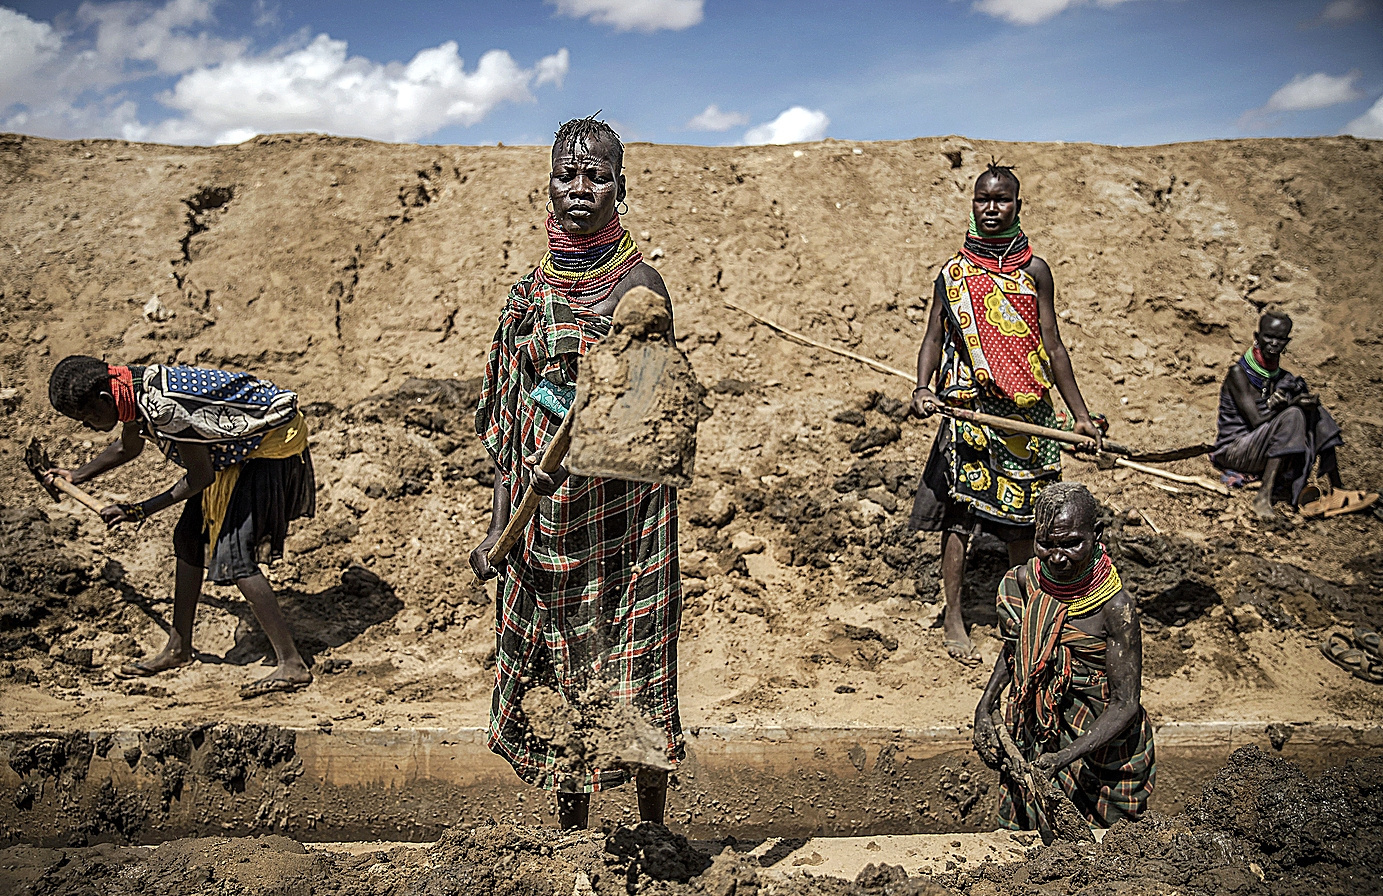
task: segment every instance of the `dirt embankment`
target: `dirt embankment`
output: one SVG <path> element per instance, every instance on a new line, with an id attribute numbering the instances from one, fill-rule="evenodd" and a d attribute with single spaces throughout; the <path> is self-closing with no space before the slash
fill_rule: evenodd
<path id="1" fill-rule="evenodd" d="M 568 832 L 503 825 L 454 830 L 426 848 L 395 847 L 355 855 L 309 850 L 284 836 L 169 841 L 152 850 L 114 846 L 62 849 L 13 847 L 0 851 L 0 882 L 16 893 L 256 896 L 260 894 L 450 894 L 454 896 L 547 896 L 552 893 L 603 896 L 646 894 L 725 896 L 967 896 L 1146 893 L 1263 896 L 1346 896 L 1373 891 L 1383 870 L 1383 814 L 1378 797 L 1383 786 L 1383 759 L 1358 760 L 1312 780 L 1290 763 L 1249 747 L 1237 751 L 1194 806 L 1171 818 L 1154 814 L 1136 824 L 1119 823 L 1097 844 L 1061 844 L 1036 849 L 1025 861 L 1009 864 L 990 863 L 936 877 L 910 877 L 899 867 L 868 865 L 853 882 L 806 876 L 778 866 L 773 853 L 748 854 L 749 843 L 692 843 L 660 826 L 617 827 L 603 832 Z"/>
<path id="2" fill-rule="evenodd" d="M 208 717 L 279 724 L 483 725 L 491 680 L 493 604 L 465 567 L 488 522 L 490 474 L 470 421 L 491 332 L 507 288 L 542 255 L 545 149 L 397 146 L 309 136 L 277 136 L 211 149 L 6 137 L 0 142 L 0 482 L 0 706 L 9 724 L 65 729 L 204 722 Z M 739 148 L 629 147 L 630 231 L 672 288 L 678 336 L 713 407 L 698 436 L 697 483 L 682 492 L 681 544 L 686 588 L 680 682 L 686 724 L 965 726 L 987 670 L 964 670 L 944 657 L 937 629 L 937 543 L 905 531 L 908 508 L 935 427 L 904 416 L 907 383 L 782 339 L 722 304 L 727 298 L 813 336 L 908 369 L 920 341 L 935 268 L 960 244 L 970 182 L 994 154 L 1023 177 L 1024 227 L 1055 272 L 1063 332 L 1089 405 L 1109 415 L 1116 439 L 1154 448 L 1210 437 L 1219 380 L 1266 306 L 1285 308 L 1298 321 L 1287 363 L 1308 379 L 1345 426 L 1342 463 L 1349 483 L 1380 484 L 1383 423 L 1383 259 L 1373 250 L 1383 233 L 1383 144 L 1352 139 L 1242 141 L 1141 148 L 986 143 L 952 136 L 901 143 Z M 60 461 L 76 465 L 103 444 L 47 408 L 43 389 L 52 364 L 70 352 L 250 369 L 300 392 L 311 416 L 321 512 L 290 538 L 288 558 L 269 571 L 318 680 L 308 691 L 244 706 L 234 696 L 268 648 L 235 591 L 210 587 L 197 622 L 200 663 L 150 681 L 116 682 L 109 668 L 160 647 L 169 614 L 171 513 L 133 533 L 108 534 L 81 508 L 48 504 L 18 460 L 24 442 L 38 433 Z M 1069 460 L 1067 477 L 1087 482 L 1108 508 L 1114 554 L 1145 612 L 1145 702 L 1157 720 L 1380 720 L 1383 692 L 1329 665 L 1312 646 L 1329 626 L 1383 622 L 1378 521 L 1358 515 L 1266 535 L 1252 525 L 1243 493 L 1230 499 Z M 976 545 L 966 607 L 987 660 L 994 659 L 992 592 L 1004 561 L 997 545 Z M 92 487 L 107 499 L 139 498 L 160 490 L 177 475 L 150 453 Z M 1172 465 L 1181 472 L 1211 473 L 1202 459 Z"/>

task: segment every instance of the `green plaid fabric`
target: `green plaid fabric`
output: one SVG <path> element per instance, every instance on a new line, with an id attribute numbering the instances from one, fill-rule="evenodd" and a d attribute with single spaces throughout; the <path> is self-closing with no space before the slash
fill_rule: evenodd
<path id="1" fill-rule="evenodd" d="M 1019 583 L 1015 568 L 1001 581 L 996 604 L 1000 632 L 1005 642 L 1014 678 L 1007 717 L 1013 738 L 1028 761 L 1044 753 L 1058 751 L 1085 733 L 1109 704 L 1109 688 L 1105 668 L 1106 642 L 1065 623 L 1065 605 L 1042 592 L 1026 593 Z M 1091 824 L 1106 828 L 1121 819 L 1136 820 L 1144 813 L 1155 783 L 1155 755 L 1152 724 L 1143 708 L 1123 732 L 1089 755 L 1057 772 L 1055 780 Z M 1002 775 L 999 814 L 1003 827 L 1029 830 L 1037 828 L 1035 806 L 1011 778 Z M 1039 696 L 1055 696 L 1044 710 Z"/>
<path id="2" fill-rule="evenodd" d="M 552 791 L 589 792 L 627 782 L 623 769 L 595 769 L 581 778 L 560 777 L 558 748 L 530 733 L 520 703 L 528 687 L 549 686 L 574 703 L 593 680 L 604 682 L 616 698 L 633 704 L 667 737 L 667 755 L 674 763 L 685 755 L 675 686 L 681 605 L 676 489 L 650 484 L 572 475 L 551 498 L 546 498 L 502 569 L 496 623 L 496 676 L 488 735 L 490 749 L 508 760 L 523 780 Z M 511 289 L 489 356 L 475 425 L 516 507 L 530 484 L 524 458 L 541 452 L 561 424 L 560 406 L 543 397 L 561 394 L 575 384 L 576 360 L 608 332 L 611 322 L 530 275 Z"/>

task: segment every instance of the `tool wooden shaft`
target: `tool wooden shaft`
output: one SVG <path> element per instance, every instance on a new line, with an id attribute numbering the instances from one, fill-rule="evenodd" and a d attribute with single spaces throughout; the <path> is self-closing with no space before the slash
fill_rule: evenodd
<path id="1" fill-rule="evenodd" d="M 506 556 L 518 541 L 526 527 L 536 512 L 542 496 L 530 485 L 518 507 L 514 509 L 499 539 L 487 554 L 487 562 L 493 567 Z M 565 458 L 570 443 L 575 411 L 574 405 L 566 414 L 557 432 L 547 447 L 539 465 L 540 470 L 548 474 L 556 472 Z"/>
<path id="2" fill-rule="evenodd" d="M 1096 444 L 1093 438 L 1072 432 L 1050 428 L 1013 419 L 949 406 L 939 406 L 939 412 L 953 418 L 981 424 L 998 429 L 1079 445 L 1092 447 Z"/>
<path id="3" fill-rule="evenodd" d="M 96 499 L 79 487 L 60 476 L 53 476 L 53 485 L 59 490 L 72 497 L 85 506 L 98 514 L 106 505 Z"/>

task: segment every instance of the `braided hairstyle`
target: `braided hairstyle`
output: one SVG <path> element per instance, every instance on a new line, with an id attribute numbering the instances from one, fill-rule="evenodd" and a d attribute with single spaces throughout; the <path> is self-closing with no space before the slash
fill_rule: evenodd
<path id="1" fill-rule="evenodd" d="M 1080 521 L 1095 525 L 1098 518 L 1098 502 L 1085 486 L 1079 483 L 1062 481 L 1050 484 L 1041 490 L 1035 500 L 1034 507 L 1036 532 L 1040 535 L 1049 532 L 1057 517 L 1068 507 L 1074 508 Z"/>
<path id="2" fill-rule="evenodd" d="M 49 400 L 54 409 L 68 417 L 77 418 L 83 409 L 95 401 L 103 391 L 109 391 L 111 378 L 106 361 L 84 355 L 73 355 L 62 359 L 56 366 L 49 378 Z"/>
<path id="3" fill-rule="evenodd" d="M 982 179 L 989 177 L 1010 180 L 1014 187 L 1014 199 L 1018 198 L 1020 191 L 1020 182 L 1012 166 L 1000 165 L 995 157 L 991 157 L 991 162 L 987 165 L 986 170 L 976 178 L 976 187 Z"/>
<path id="4" fill-rule="evenodd" d="M 593 115 L 564 122 L 556 132 L 553 147 L 554 156 L 562 149 L 585 150 L 595 143 L 608 148 L 615 173 L 619 174 L 622 170 L 623 153 L 624 147 L 619 135 L 606 123 L 595 118 L 599 114 L 599 110 Z"/>

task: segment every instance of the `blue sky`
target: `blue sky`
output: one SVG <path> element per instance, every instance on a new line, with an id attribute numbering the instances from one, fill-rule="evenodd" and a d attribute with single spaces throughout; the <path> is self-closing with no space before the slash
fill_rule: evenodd
<path id="1" fill-rule="evenodd" d="M 322 0 L 139 0 L 68 2 L 0 1 L 0 130 L 64 138 L 110 137 L 180 143 L 238 142 L 260 132 L 310 131 L 425 143 L 547 143 L 559 121 L 601 110 L 627 140 L 720 145 L 821 139 L 876 140 L 955 134 L 985 139 L 1086 141 L 1128 145 L 1253 136 L 1356 135 L 1383 139 L 1383 0 L 880 0 L 876 2 L 733 0 L 517 0 L 513 2 L 326 2 Z"/>

